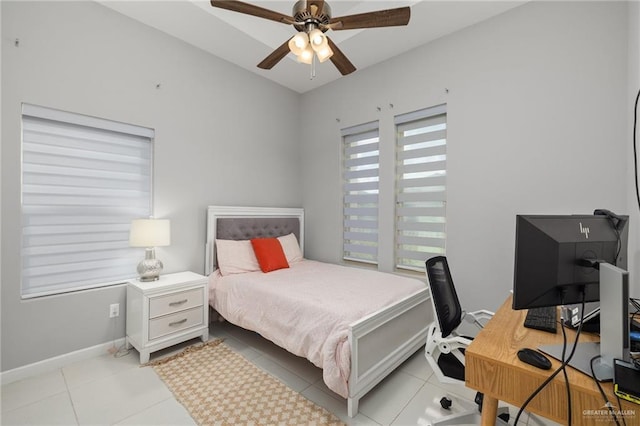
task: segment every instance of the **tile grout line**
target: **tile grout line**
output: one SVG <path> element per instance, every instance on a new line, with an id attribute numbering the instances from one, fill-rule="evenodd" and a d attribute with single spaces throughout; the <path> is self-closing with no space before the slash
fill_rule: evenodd
<path id="1" fill-rule="evenodd" d="M 71 392 L 67 378 L 63 366 L 60 370 L 62 376 L 65 384 L 66 390 L 74 415 L 76 423 L 76 425 L 80 425 L 80 421 L 79 420 L 78 415 L 74 401 L 72 397 Z"/>
<path id="2" fill-rule="evenodd" d="M 420 392 L 427 384 L 427 381 L 424 381 L 424 382 L 416 391 L 411 398 L 409 398 L 407 402 L 403 405 L 401 410 L 398 413 L 391 421 L 388 425 L 391 425 L 401 416 L 404 411 L 416 397 Z M 424 379 L 419 379 L 422 380 Z"/>

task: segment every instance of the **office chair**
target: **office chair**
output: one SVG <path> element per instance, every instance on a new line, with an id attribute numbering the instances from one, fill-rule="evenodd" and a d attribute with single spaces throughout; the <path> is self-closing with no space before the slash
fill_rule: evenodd
<path id="1" fill-rule="evenodd" d="M 429 327 L 425 349 L 425 358 L 441 383 L 448 384 L 464 384 L 464 351 L 471 342 L 472 338 L 459 335 L 457 329 L 464 319 L 482 328 L 482 321 L 487 321 L 493 316 L 492 312 L 485 310 L 476 311 L 465 314 L 462 309 L 452 280 L 446 257 L 442 256 L 437 256 L 426 261 L 426 271 L 431 294 L 431 300 L 436 319 Z M 432 426 L 443 425 L 479 424 L 482 401 L 482 394 L 478 393 L 475 399 L 476 405 L 471 404 L 465 408 L 464 412 L 444 417 L 437 421 L 432 422 Z M 499 408 L 498 413 L 499 417 L 495 423 L 500 425 L 508 425 L 508 408 Z M 452 403 L 449 398 L 443 397 L 440 402 L 443 408 L 449 409 Z"/>

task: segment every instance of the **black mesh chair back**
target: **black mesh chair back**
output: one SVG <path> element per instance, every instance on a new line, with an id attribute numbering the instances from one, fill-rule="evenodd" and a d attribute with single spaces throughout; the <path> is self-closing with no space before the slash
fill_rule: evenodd
<path id="1" fill-rule="evenodd" d="M 439 326 L 443 337 L 447 337 L 460 325 L 462 318 L 462 309 L 451 276 L 446 257 L 442 256 L 438 256 L 426 260 L 426 270 Z"/>

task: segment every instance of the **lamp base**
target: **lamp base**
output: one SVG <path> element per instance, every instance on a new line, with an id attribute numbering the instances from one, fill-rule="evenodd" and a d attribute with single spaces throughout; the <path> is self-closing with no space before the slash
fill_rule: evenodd
<path id="1" fill-rule="evenodd" d="M 139 275 L 139 281 L 144 282 L 155 281 L 159 279 L 160 273 L 163 269 L 163 265 L 161 261 L 155 258 L 155 248 L 147 248 L 145 252 L 145 259 L 140 262 L 137 267 L 137 271 Z"/>

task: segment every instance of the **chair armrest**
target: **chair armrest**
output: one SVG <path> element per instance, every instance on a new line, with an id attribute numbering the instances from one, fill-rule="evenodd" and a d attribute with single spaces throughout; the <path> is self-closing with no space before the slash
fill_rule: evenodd
<path id="1" fill-rule="evenodd" d="M 456 349 L 462 348 L 466 348 L 473 340 L 466 337 L 455 335 L 451 335 L 445 338 L 441 338 L 437 343 L 443 353 L 447 353 Z"/>
<path id="2" fill-rule="evenodd" d="M 477 310 L 479 311 L 475 311 L 467 313 L 466 315 L 470 315 L 476 319 L 490 319 L 494 316 L 494 312 L 493 312 L 486 310 Z"/>
<path id="3" fill-rule="evenodd" d="M 467 312 L 464 319 L 475 324 L 480 328 L 483 328 L 484 324 L 479 321 L 488 321 L 494 316 L 494 312 L 486 310 L 477 310 L 479 311 Z M 468 315 L 471 318 L 467 318 Z"/>

